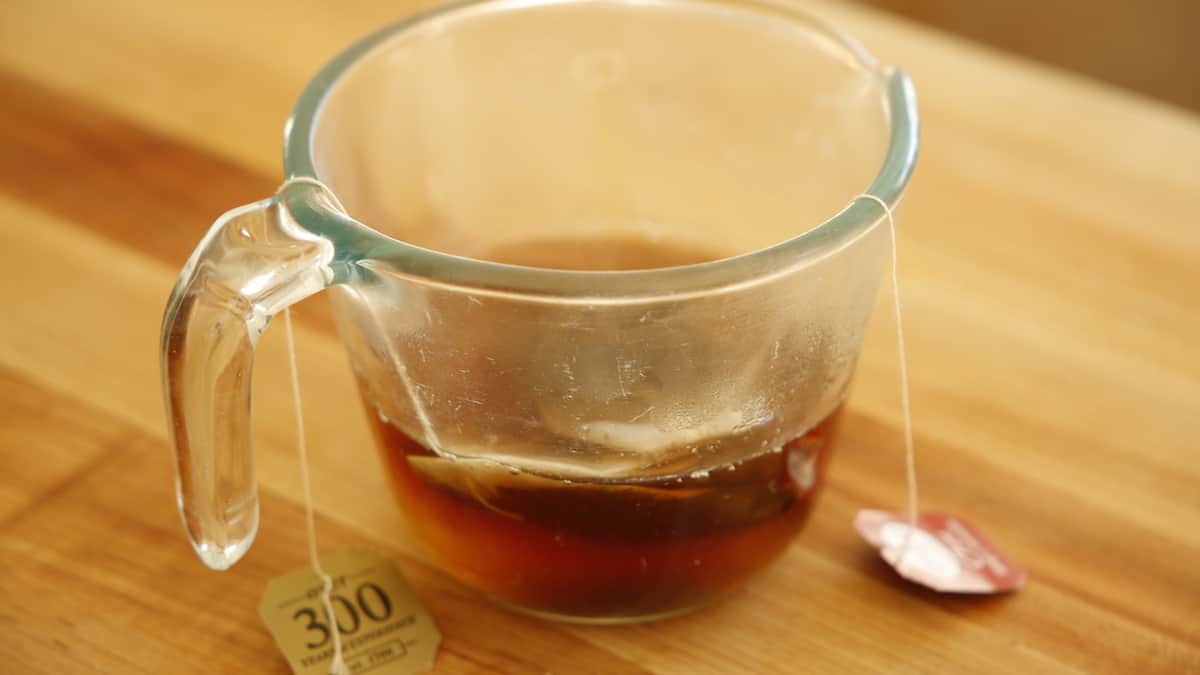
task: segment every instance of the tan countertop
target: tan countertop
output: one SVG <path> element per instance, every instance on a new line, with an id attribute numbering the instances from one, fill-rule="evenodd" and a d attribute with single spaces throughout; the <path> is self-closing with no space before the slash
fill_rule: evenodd
<path id="1" fill-rule="evenodd" d="M 298 339 L 314 460 L 322 549 L 358 542 L 392 554 L 445 633 L 436 672 L 616 673 L 851 672 L 1200 672 L 1200 119 L 1190 114 L 954 40 L 868 10 L 821 2 L 813 7 L 913 74 L 921 99 L 924 139 L 920 164 L 900 221 L 901 263 L 924 505 L 969 517 L 1030 568 L 1031 582 L 1019 595 L 984 599 L 937 596 L 900 583 L 849 527 L 858 507 L 900 507 L 903 489 L 892 321 L 881 311 L 873 321 L 826 491 L 806 530 L 780 561 L 719 606 L 668 622 L 616 628 L 559 625 L 507 613 L 458 588 L 430 566 L 403 529 L 370 443 L 349 370 L 321 298 L 301 305 Z M 264 507 L 260 539 L 244 562 L 223 575 L 203 569 L 188 547 L 177 517 L 158 377 L 158 330 L 165 297 L 186 255 L 221 210 L 268 195 L 279 176 L 280 126 L 302 84 L 339 47 L 406 10 L 396 3 L 291 1 L 181 3 L 17 0 L 0 6 L 0 491 L 0 661 L 27 673 L 122 672 L 287 672 L 256 611 L 266 580 L 304 563 L 304 542 L 281 331 L 267 333 L 256 370 L 256 434 Z"/>

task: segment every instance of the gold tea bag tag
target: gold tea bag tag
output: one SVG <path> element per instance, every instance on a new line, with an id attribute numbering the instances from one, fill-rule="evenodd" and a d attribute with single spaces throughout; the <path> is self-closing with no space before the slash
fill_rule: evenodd
<path id="1" fill-rule="evenodd" d="M 321 567 L 334 580 L 330 602 L 335 619 L 330 620 L 323 608 L 321 597 L 322 583 L 310 567 L 301 568 L 274 579 L 268 584 L 260 606 L 260 615 L 296 675 L 329 675 L 333 663 L 334 649 L 333 630 L 339 630 L 344 662 L 350 675 L 407 675 L 431 671 L 441 636 L 431 618 L 390 559 L 378 554 L 358 549 L 345 549 L 321 558 Z"/>

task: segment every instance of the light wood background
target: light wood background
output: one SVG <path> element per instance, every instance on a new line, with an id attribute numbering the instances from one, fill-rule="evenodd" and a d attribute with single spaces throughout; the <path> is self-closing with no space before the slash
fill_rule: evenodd
<path id="1" fill-rule="evenodd" d="M 322 548 L 361 543 L 392 553 L 445 633 L 436 672 L 606 673 L 977 672 L 1200 673 L 1200 118 L 970 45 L 857 6 L 806 3 L 913 73 L 923 102 L 924 140 L 921 163 L 901 219 L 900 246 L 920 467 L 926 506 L 968 516 L 1032 570 L 1021 594 L 991 598 L 942 597 L 901 583 L 854 534 L 849 523 L 858 507 L 901 506 L 903 491 L 892 324 L 881 311 L 873 323 L 827 490 L 808 528 L 782 559 L 734 597 L 716 607 L 670 622 L 618 628 L 564 626 L 508 614 L 458 589 L 430 566 L 404 532 L 374 457 L 344 357 L 320 297 L 300 307 L 299 348 L 316 474 Z M 8 0 L 0 9 L 0 544 L 0 670 L 27 673 L 285 673 L 286 668 L 255 613 L 265 581 L 305 561 L 281 331 L 268 332 L 256 368 L 256 436 L 264 505 L 261 538 L 245 561 L 228 573 L 209 572 L 192 556 L 177 518 L 158 378 L 157 333 L 165 297 L 186 255 L 220 211 L 269 194 L 279 177 L 280 127 L 300 86 L 340 46 L 410 8 L 403 3 L 221 0 L 197 3 Z"/>
<path id="2" fill-rule="evenodd" d="M 1200 22 L 1200 3 L 1187 0 L 856 0 L 1000 49 L 1075 72 L 1200 112 L 1200 41 L 1195 38 Z"/>

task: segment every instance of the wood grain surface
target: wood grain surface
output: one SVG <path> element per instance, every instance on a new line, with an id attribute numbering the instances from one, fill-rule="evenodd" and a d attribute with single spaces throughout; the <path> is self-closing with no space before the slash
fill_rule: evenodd
<path id="1" fill-rule="evenodd" d="M 849 527 L 857 508 L 901 506 L 903 491 L 893 326 L 884 311 L 873 320 L 828 486 L 810 524 L 785 556 L 727 602 L 676 620 L 617 628 L 553 624 L 508 613 L 460 589 L 430 565 L 405 532 L 375 458 L 349 370 L 321 297 L 301 304 L 297 339 L 310 428 L 322 549 L 360 543 L 392 554 L 445 633 L 436 672 L 600 673 L 989 672 L 1200 673 L 1200 118 L 1000 55 L 859 7 L 812 1 L 812 7 L 915 75 L 925 124 L 922 160 L 901 217 L 900 250 L 924 505 L 961 514 L 984 528 L 1032 572 L 1020 594 L 991 598 L 943 597 L 900 582 Z M 302 512 L 281 331 L 268 331 L 255 368 L 255 434 L 264 503 L 260 539 L 244 562 L 225 574 L 208 571 L 192 556 L 177 514 L 158 376 L 158 329 L 166 296 L 186 255 L 221 211 L 269 194 L 279 177 L 280 126 L 304 81 L 342 45 L 414 6 L 401 3 L 291 1 L 179 3 L 9 0 L 0 9 L 0 540 L 0 671 L 28 673 L 287 673 L 256 611 L 267 580 L 304 563 Z"/>
<path id="2" fill-rule="evenodd" d="M 1190 0 L 1154 0 L 1150 2 L 1131 2 L 1124 0 L 973 0 L 855 0 L 998 48 L 1092 77 L 1200 112 L 1200 47 L 1192 33 L 1200 22 L 1200 4 Z"/>

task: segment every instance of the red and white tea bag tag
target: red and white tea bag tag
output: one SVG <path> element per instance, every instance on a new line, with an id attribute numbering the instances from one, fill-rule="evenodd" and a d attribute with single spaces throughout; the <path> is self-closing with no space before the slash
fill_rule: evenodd
<path id="1" fill-rule="evenodd" d="M 876 510 L 859 510 L 853 524 L 865 540 L 880 551 L 881 555 L 902 577 L 941 592 L 980 594 L 988 594 L 1019 590 L 1025 582 L 1028 573 L 997 548 L 974 526 L 952 515 L 936 513 L 922 513 L 917 518 L 917 527 L 910 539 L 903 560 L 899 560 L 909 528 L 908 520 L 904 515 Z"/>
<path id="2" fill-rule="evenodd" d="M 902 577 L 941 592 L 985 594 L 1019 590 L 1024 584 L 1027 574 L 999 550 L 976 528 L 954 516 L 932 513 L 919 514 L 915 454 L 899 285 L 895 222 L 891 207 L 882 198 L 864 193 L 855 198 L 877 203 L 886 216 L 890 233 L 892 297 L 895 317 L 905 455 L 905 473 L 908 513 L 917 513 L 911 527 L 909 517 L 877 510 L 859 510 L 854 522 L 858 531 Z"/>

